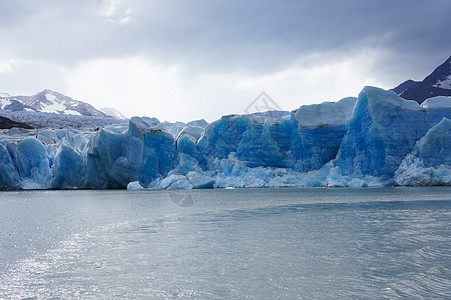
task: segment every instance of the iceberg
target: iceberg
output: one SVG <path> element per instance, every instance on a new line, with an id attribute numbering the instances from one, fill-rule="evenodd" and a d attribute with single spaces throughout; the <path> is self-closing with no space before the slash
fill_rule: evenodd
<path id="1" fill-rule="evenodd" d="M 213 188 L 298 186 L 358 187 L 392 185 L 451 185 L 451 97 L 434 97 L 421 104 L 400 98 L 393 92 L 366 86 L 357 98 L 351 97 L 338 101 L 304 106 L 290 112 L 275 111 L 251 114 L 225 116 L 209 124 L 203 120 L 186 123 L 161 123 L 157 118 L 133 117 L 126 123 L 111 124 L 99 129 L 14 129 L 0 131 L 0 190 L 35 189 L 95 189 L 118 188 L 132 190 L 165 189 L 171 190 Z"/>

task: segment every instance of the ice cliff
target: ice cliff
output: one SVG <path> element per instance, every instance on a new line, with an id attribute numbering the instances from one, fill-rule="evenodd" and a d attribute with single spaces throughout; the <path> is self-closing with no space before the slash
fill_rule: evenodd
<path id="1" fill-rule="evenodd" d="M 111 125 L 97 131 L 87 131 L 70 129 L 23 131 L 15 129 L 0 132 L 0 189 L 65 189 L 80 188 L 177 189 L 225 187 L 310 186 L 434 185 L 451 185 L 451 97 L 438 97 L 426 100 L 422 105 L 398 97 L 394 92 L 366 86 L 357 98 L 345 98 L 338 102 L 303 106 L 293 112 L 273 112 L 245 115 L 229 115 L 207 125 L 205 121 L 187 123 L 161 123 L 155 118 L 131 118 L 128 124 Z"/>
<path id="2" fill-rule="evenodd" d="M 420 139 L 416 144 L 412 152 L 405 157 L 396 172 L 394 178 L 395 182 L 400 185 L 428 186 L 429 185 L 451 185 L 451 120 L 443 118 L 440 122 L 428 131 L 425 136 Z"/>

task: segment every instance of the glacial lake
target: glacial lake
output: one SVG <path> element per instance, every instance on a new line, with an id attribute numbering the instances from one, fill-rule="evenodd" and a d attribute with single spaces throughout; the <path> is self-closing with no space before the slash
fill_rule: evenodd
<path id="1" fill-rule="evenodd" d="M 0 299 L 263 299 L 346 299 L 451 298 L 451 188 L 391 188 L 332 189 L 328 188 L 230 189 L 179 191 L 127 191 L 123 190 L 40 191 L 0 192 Z"/>

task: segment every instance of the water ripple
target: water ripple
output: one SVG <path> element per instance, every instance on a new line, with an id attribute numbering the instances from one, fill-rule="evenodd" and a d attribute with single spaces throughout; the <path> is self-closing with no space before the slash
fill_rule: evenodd
<path id="1" fill-rule="evenodd" d="M 72 207 L 63 202 L 48 203 L 45 210 L 38 210 L 45 222 L 30 222 L 29 231 L 22 236 L 53 234 L 45 249 L 30 246 L 19 234 L 16 226 L 0 227 L 3 233 L 13 232 L 1 246 L 9 252 L 0 278 L 0 299 L 112 299 L 116 298 L 139 299 L 155 298 L 210 299 L 256 299 L 269 298 L 292 299 L 385 299 L 451 298 L 451 203 L 443 189 L 427 190 L 427 194 L 432 200 L 434 191 L 443 192 L 445 200 L 418 201 L 418 190 L 413 190 L 412 201 L 394 201 L 392 196 L 369 201 L 360 192 L 353 198 L 353 191 L 339 190 L 338 195 L 346 195 L 344 202 L 321 198 L 317 200 L 304 198 L 302 193 L 269 190 L 259 194 L 258 199 L 232 198 L 224 191 L 206 191 L 201 194 L 209 199 L 200 199 L 195 206 L 181 207 L 170 201 L 148 201 L 146 193 L 132 193 L 134 199 L 127 199 L 124 193 L 108 193 L 108 201 L 94 197 L 80 200 L 71 195 Z M 30 252 L 21 252 L 11 245 L 31 248 Z M 9 211 L 20 216 L 20 206 Z M 372 197 L 377 197 L 377 191 L 370 190 Z M 233 191 L 234 195 L 247 193 L 241 191 Z M 294 197 L 285 201 L 286 194 Z M 22 214 L 28 217 L 30 209 Z M 5 215 L 5 208 L 0 213 Z"/>

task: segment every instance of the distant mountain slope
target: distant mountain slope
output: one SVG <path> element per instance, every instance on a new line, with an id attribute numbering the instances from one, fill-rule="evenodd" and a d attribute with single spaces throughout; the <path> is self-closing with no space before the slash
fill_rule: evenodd
<path id="1" fill-rule="evenodd" d="M 5 117 L 0 116 L 0 129 L 10 129 L 14 127 L 30 129 L 33 129 L 33 127 L 27 124 L 21 122 L 17 122 Z"/>
<path id="2" fill-rule="evenodd" d="M 402 83 L 396 87 L 392 89 L 397 95 L 399 95 L 406 91 L 408 89 L 420 82 L 421 81 L 414 81 L 409 79 L 409 80 L 406 81 Z"/>
<path id="3" fill-rule="evenodd" d="M 117 110 L 113 108 L 107 107 L 105 107 L 100 109 L 103 113 L 116 119 L 127 119 L 122 113 Z"/>
<path id="4" fill-rule="evenodd" d="M 410 100 L 414 100 L 420 103 L 429 98 L 440 96 L 451 96 L 451 55 L 444 63 L 439 66 L 428 76 L 422 81 L 417 83 L 413 84 L 414 82 L 410 80 L 405 82 L 397 87 L 393 89 L 400 96 L 405 99 Z M 404 89 L 406 86 L 410 86 L 408 88 Z"/>
<path id="5" fill-rule="evenodd" d="M 67 115 L 91 116 L 100 117 L 109 117 L 99 110 L 95 109 L 91 104 L 76 100 L 57 92 L 49 90 L 44 90 L 32 96 L 10 96 L 6 94 L 0 95 L 0 109 L 15 112 L 20 112 L 24 111 L 53 113 Z"/>
<path id="6" fill-rule="evenodd" d="M 127 120 L 120 120 L 110 117 L 87 116 L 79 115 L 73 115 L 49 113 L 32 111 L 18 111 L 14 112 L 5 110 L 0 110 L 0 116 L 4 117 L 19 123 L 24 123 L 36 128 L 55 128 L 59 129 L 66 128 L 75 128 L 79 129 L 84 128 L 91 128 L 104 127 L 113 124 L 122 124 L 127 123 Z M 18 125 L 13 127 L 19 127 Z"/>

